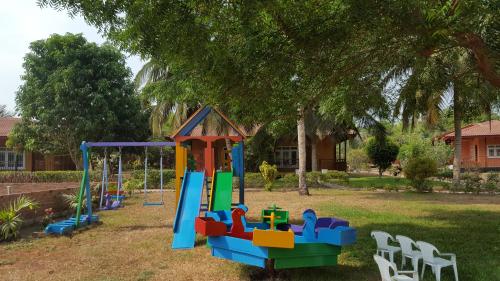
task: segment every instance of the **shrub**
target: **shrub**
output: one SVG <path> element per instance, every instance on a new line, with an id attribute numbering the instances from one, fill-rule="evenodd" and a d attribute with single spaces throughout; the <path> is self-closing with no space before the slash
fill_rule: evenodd
<path id="1" fill-rule="evenodd" d="M 159 169 L 148 169 L 147 176 L 148 189 L 149 188 L 159 188 L 160 186 L 160 173 Z M 164 188 L 165 188 L 167 183 L 175 179 L 175 170 L 165 169 L 163 171 L 163 178 Z M 138 181 L 136 180 L 140 180 L 143 185 L 144 177 L 144 170 L 134 170 L 132 173 L 132 179 Z"/>
<path id="2" fill-rule="evenodd" d="M 313 171 L 311 172 L 307 172 L 306 175 L 306 181 L 309 182 L 316 183 L 320 181 L 324 180 L 323 175 L 321 172 L 317 171 Z"/>
<path id="3" fill-rule="evenodd" d="M 373 137 L 368 140 L 366 147 L 366 151 L 368 156 L 374 165 L 378 167 L 379 172 L 379 176 L 382 176 L 382 174 L 387 168 L 391 166 L 392 162 L 395 161 L 399 151 L 399 147 L 393 142 L 386 138 L 378 139 Z"/>
<path id="4" fill-rule="evenodd" d="M 349 182 L 349 174 L 346 172 L 342 171 L 332 170 L 333 171 L 329 171 L 321 176 L 323 178 L 321 179 L 326 181 L 330 180 L 339 180 L 345 182 Z"/>
<path id="5" fill-rule="evenodd" d="M 38 203 L 24 196 L 21 196 L 9 204 L 9 206 L 1 210 L 0 211 L 0 240 L 10 241 L 14 240 L 18 237 L 21 226 L 22 226 L 23 220 L 20 213 L 23 209 L 28 209 L 32 210 L 38 207 Z"/>
<path id="6" fill-rule="evenodd" d="M 461 178 L 462 182 L 462 185 L 466 193 L 471 192 L 479 193 L 481 189 L 481 178 L 479 173 L 477 172 L 467 172 L 463 174 L 462 174 Z"/>
<path id="7" fill-rule="evenodd" d="M 433 143 L 431 139 L 416 133 L 403 135 L 402 144 L 399 151 L 398 159 L 403 169 L 404 169 L 409 161 L 414 158 L 421 157 L 425 157 L 432 158 L 436 163 L 438 167 L 444 167 L 452 157 L 452 148 L 448 145 L 443 142 L 438 141 Z"/>
<path id="8" fill-rule="evenodd" d="M 278 174 L 277 167 L 276 165 L 271 165 L 269 164 L 265 161 L 263 161 L 261 165 L 259 167 L 260 172 L 265 182 L 265 188 L 267 191 L 271 191 L 273 186 L 273 184 Z"/>
<path id="9" fill-rule="evenodd" d="M 429 183 L 427 179 L 433 176 L 437 173 L 437 166 L 436 162 L 432 159 L 427 157 L 420 157 L 418 158 L 413 158 L 408 162 L 404 171 L 406 178 L 410 179 L 412 187 L 421 192 L 423 191 L 432 190 L 432 187 Z"/>
<path id="10" fill-rule="evenodd" d="M 347 163 L 349 163 L 349 166 L 350 170 L 355 171 L 368 168 L 370 160 L 365 150 L 366 149 L 359 148 L 357 149 L 352 149 L 348 150 L 347 159 Z"/>
<path id="11" fill-rule="evenodd" d="M 283 183 L 293 186 L 294 185 L 298 185 L 298 175 L 294 173 L 286 173 L 288 174 L 284 174 L 281 179 L 278 180 L 282 182 Z M 307 173 L 306 176 L 307 178 Z"/>
<path id="12" fill-rule="evenodd" d="M 248 187 L 262 187 L 264 184 L 264 182 L 261 174 L 260 173 L 256 173 L 249 172 L 245 173 L 245 185 Z"/>
<path id="13" fill-rule="evenodd" d="M 436 177 L 440 179 L 441 180 L 448 179 L 452 179 L 453 177 L 453 170 L 450 169 L 446 167 L 445 168 L 439 169 L 437 173 L 436 172 Z"/>
<path id="14" fill-rule="evenodd" d="M 123 188 L 126 193 L 130 196 L 135 190 L 139 190 L 143 189 L 143 187 L 144 181 L 139 179 L 132 179 L 128 180 L 125 180 L 123 184 Z"/>
<path id="15" fill-rule="evenodd" d="M 498 173 L 488 173 L 486 177 L 486 179 L 481 188 L 487 191 L 492 193 L 496 191 L 499 188 L 500 180 Z"/>

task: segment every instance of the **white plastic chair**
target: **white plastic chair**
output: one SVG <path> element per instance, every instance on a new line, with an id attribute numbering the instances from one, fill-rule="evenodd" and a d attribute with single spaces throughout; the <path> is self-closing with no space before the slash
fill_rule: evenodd
<path id="1" fill-rule="evenodd" d="M 396 235 L 395 239 L 399 242 L 402 252 L 402 262 L 401 269 L 402 267 L 403 269 L 406 264 L 406 259 L 408 258 L 412 260 L 413 269 L 417 271 L 418 271 L 418 264 L 420 259 L 422 259 L 422 252 L 413 248 L 418 248 L 418 245 L 410 238 L 406 236 L 400 235 Z"/>
<path id="2" fill-rule="evenodd" d="M 456 255 L 451 253 L 440 253 L 437 248 L 433 245 L 429 243 L 421 241 L 417 241 L 416 243 L 421 251 L 423 258 L 423 265 L 421 275 L 422 279 L 424 274 L 426 265 L 430 265 L 436 277 L 436 281 L 440 281 L 441 277 L 441 268 L 451 266 L 453 267 L 455 277 L 455 281 L 458 281 L 458 276 L 456 259 Z M 444 259 L 438 256 L 447 256 L 451 259 Z M 434 255 L 434 251 L 438 255 L 436 256 Z"/>
<path id="3" fill-rule="evenodd" d="M 381 275 L 382 281 L 417 281 L 419 280 L 417 271 L 398 271 L 396 265 L 390 262 L 383 257 L 378 255 L 374 255 L 373 257 L 378 266 Z M 403 274 L 410 274 L 413 276 L 411 277 Z M 394 273 L 391 277 L 391 270 Z"/>
<path id="4" fill-rule="evenodd" d="M 377 250 L 376 254 L 385 257 L 385 253 L 388 253 L 390 261 L 394 263 L 394 254 L 402 250 L 401 249 L 401 248 L 396 246 L 392 246 L 388 244 L 390 239 L 393 243 L 397 241 L 388 233 L 381 231 L 372 231 L 371 233 L 371 237 L 372 237 L 376 240 L 377 246 Z"/>

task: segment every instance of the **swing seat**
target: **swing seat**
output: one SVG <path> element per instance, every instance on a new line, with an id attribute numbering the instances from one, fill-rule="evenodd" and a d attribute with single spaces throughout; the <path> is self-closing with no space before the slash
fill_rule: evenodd
<path id="1" fill-rule="evenodd" d="M 162 202 L 145 202 L 144 201 L 143 206 L 160 206 L 165 204 Z"/>

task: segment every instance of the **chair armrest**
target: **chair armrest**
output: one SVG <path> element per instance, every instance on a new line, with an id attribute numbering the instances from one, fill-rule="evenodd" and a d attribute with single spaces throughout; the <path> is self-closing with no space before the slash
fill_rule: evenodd
<path id="1" fill-rule="evenodd" d="M 452 260 L 456 260 L 456 254 L 452 253 L 439 253 L 439 256 L 448 256 L 452 258 Z"/>
<path id="2" fill-rule="evenodd" d="M 418 272 L 416 271 L 397 271 L 398 274 L 411 274 L 413 279 L 414 280 L 418 280 L 416 281 L 420 280 L 418 278 Z"/>

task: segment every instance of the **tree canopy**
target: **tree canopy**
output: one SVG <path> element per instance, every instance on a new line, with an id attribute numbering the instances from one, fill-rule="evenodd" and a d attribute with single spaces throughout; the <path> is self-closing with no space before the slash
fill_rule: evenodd
<path id="1" fill-rule="evenodd" d="M 144 140 L 148 135 L 147 114 L 141 110 L 140 103 L 134 91 L 130 70 L 126 68 L 124 56 L 115 48 L 107 44 L 100 46 L 89 42 L 80 34 L 69 34 L 63 35 L 52 35 L 48 39 L 31 42 L 29 53 L 25 56 L 24 63 L 25 72 L 22 78 L 24 82 L 17 93 L 16 99 L 17 109 L 22 117 L 22 122 L 15 126 L 11 136 L 27 149 L 53 153 L 69 153 L 76 165 L 79 166 L 78 148 L 81 141 Z"/>

